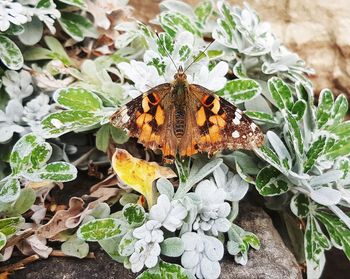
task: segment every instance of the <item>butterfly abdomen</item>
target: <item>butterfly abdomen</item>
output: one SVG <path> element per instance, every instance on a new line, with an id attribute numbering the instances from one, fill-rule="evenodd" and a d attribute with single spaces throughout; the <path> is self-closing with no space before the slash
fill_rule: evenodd
<path id="1" fill-rule="evenodd" d="M 178 106 L 175 110 L 175 115 L 174 132 L 175 136 L 179 139 L 184 135 L 186 126 L 185 119 L 185 112 L 184 108 L 179 108 Z"/>

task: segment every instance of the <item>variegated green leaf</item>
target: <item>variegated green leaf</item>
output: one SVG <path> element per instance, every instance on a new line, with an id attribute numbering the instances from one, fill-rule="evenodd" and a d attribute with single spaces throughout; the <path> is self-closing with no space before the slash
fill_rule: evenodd
<path id="1" fill-rule="evenodd" d="M 302 154 L 303 153 L 304 145 L 303 137 L 298 123 L 293 116 L 289 112 L 285 111 L 284 114 L 284 116 L 286 120 L 289 133 L 291 136 L 292 142 L 296 153 Z"/>
<path id="2" fill-rule="evenodd" d="M 299 101 L 295 102 L 292 108 L 291 112 L 296 120 L 297 121 L 301 120 L 303 117 L 305 113 L 307 106 L 306 102 L 303 100 L 297 100 Z"/>
<path id="3" fill-rule="evenodd" d="M 307 274 L 308 278 L 319 278 L 323 270 L 325 262 L 325 258 L 324 251 L 330 249 L 331 247 L 330 241 L 328 239 L 324 234 L 321 229 L 316 219 L 310 214 L 307 219 L 306 232 L 305 230 L 304 243 L 306 260 L 307 268 Z"/>
<path id="4" fill-rule="evenodd" d="M 87 6 L 85 2 L 85 0 L 58 0 L 61 2 L 74 6 L 78 7 L 84 10 L 88 7 Z"/>
<path id="5" fill-rule="evenodd" d="M 118 246 L 118 253 L 122 256 L 128 257 L 129 256 L 134 252 L 134 245 L 137 240 L 137 239 L 132 236 L 132 231 L 130 231 L 123 236 Z"/>
<path id="6" fill-rule="evenodd" d="M 284 175 L 279 171 L 273 167 L 271 166 L 267 166 L 261 170 L 260 171 L 257 176 L 256 181 L 256 187 L 259 193 L 264 196 L 273 196 L 282 194 L 289 190 L 289 183 L 284 179 Z"/>
<path id="7" fill-rule="evenodd" d="M 9 177 L 0 181 L 0 202 L 5 203 L 9 203 L 14 201 L 19 197 L 20 193 L 20 184 L 18 180 L 19 179 Z"/>
<path id="8" fill-rule="evenodd" d="M 171 37 L 175 37 L 175 36 L 179 30 L 184 30 L 188 31 L 197 36 L 202 37 L 202 35 L 200 31 L 197 27 L 186 15 L 175 12 L 168 11 L 166 12 L 161 13 L 160 18 L 160 23 L 162 27 Z"/>
<path id="9" fill-rule="evenodd" d="M 163 33 L 160 33 L 157 41 L 158 51 L 162 56 L 168 56 L 168 52 L 170 54 L 172 54 L 174 50 L 174 42 L 172 37 L 167 33 Z"/>
<path id="10" fill-rule="evenodd" d="M 60 89 L 56 91 L 53 97 L 55 101 L 64 107 L 68 109 L 75 110 L 88 111 L 90 112 L 100 110 L 102 107 L 102 101 L 97 95 L 90 91 L 82 88 L 72 88 L 68 88 Z"/>
<path id="11" fill-rule="evenodd" d="M 348 101 L 345 95 L 341 94 L 336 99 L 332 108 L 331 114 L 331 118 L 333 122 L 333 125 L 335 125 L 342 121 L 348 111 Z"/>
<path id="12" fill-rule="evenodd" d="M 254 120 L 260 121 L 262 122 L 274 124 L 278 124 L 278 123 L 274 116 L 270 114 L 264 112 L 254 111 L 246 111 L 245 113 L 246 115 Z"/>
<path id="13" fill-rule="evenodd" d="M 325 146 L 326 146 L 327 137 L 325 136 L 321 136 L 315 141 L 314 141 L 307 152 L 306 156 L 307 158 L 304 164 L 304 171 L 305 173 L 309 171 L 314 165 L 317 159 L 318 158 L 323 154 Z"/>
<path id="14" fill-rule="evenodd" d="M 83 111 L 74 111 L 66 110 L 68 111 L 63 111 L 51 114 L 45 118 L 41 121 L 43 131 L 42 135 L 47 138 L 56 137 L 69 132 L 74 131 L 78 129 L 85 128 L 92 126 L 99 123 L 103 116 L 96 116 L 93 112 Z"/>
<path id="15" fill-rule="evenodd" d="M 90 221 L 80 226 L 77 232 L 77 236 L 81 239 L 87 241 L 99 241 L 114 238 L 125 234 L 126 230 L 125 224 L 120 220 L 112 218 L 106 218 L 104 219 L 99 219 Z"/>
<path id="16" fill-rule="evenodd" d="M 22 54 L 20 50 L 14 42 L 7 37 L 3 35 L 0 35 L 0 61 L 7 67 L 12 70 L 19 70 L 23 65 L 23 58 Z"/>
<path id="17" fill-rule="evenodd" d="M 31 173 L 26 173 L 22 175 L 26 177 L 26 178 L 32 181 L 37 182 L 45 180 L 53 181 L 58 182 L 64 182 L 71 181 L 75 179 L 77 175 L 77 170 L 72 164 L 64 162 L 54 162 L 46 165 L 40 169 L 35 171 Z"/>
<path id="18" fill-rule="evenodd" d="M 333 106 L 334 102 L 334 99 L 333 94 L 329 89 L 325 89 L 321 91 L 320 96 L 318 107 L 316 113 L 317 120 L 318 124 L 319 129 L 320 128 L 327 123 L 331 116 L 331 110 Z"/>
<path id="19" fill-rule="evenodd" d="M 155 267 L 151 269 L 149 269 L 145 271 L 136 278 L 137 279 L 146 279 L 167 278 L 186 279 L 195 279 L 195 278 L 190 272 L 185 270 L 184 268 L 179 265 L 171 263 L 167 263 L 163 261 L 160 261 L 158 265 Z"/>
<path id="20" fill-rule="evenodd" d="M 350 231 L 348 227 L 336 216 L 330 213 L 323 211 L 317 211 L 316 213 L 316 217 L 325 227 L 335 247 L 339 249 L 342 249 L 349 260 L 350 260 Z"/>
<path id="21" fill-rule="evenodd" d="M 131 226 L 136 227 L 141 226 L 144 222 L 146 218 L 145 212 L 144 208 L 137 204 L 133 204 L 131 203 L 126 205 L 125 205 L 122 212 L 124 217 Z"/>
<path id="22" fill-rule="evenodd" d="M 259 95 L 261 92 L 261 88 L 259 84 L 255 80 L 249 79 L 235 79 L 237 80 L 228 81 L 224 87 L 224 88 L 217 92 L 218 95 L 221 95 L 228 99 L 232 100 L 236 104 L 244 102 L 252 99 Z"/>
<path id="23" fill-rule="evenodd" d="M 304 218 L 308 216 L 310 212 L 309 206 L 310 204 L 309 198 L 306 195 L 302 194 L 298 194 L 294 195 L 291 201 L 290 207 L 293 214 L 300 218 Z"/>
<path id="24" fill-rule="evenodd" d="M 40 137 L 34 134 L 30 133 L 22 137 L 14 146 L 10 156 L 10 163 L 13 174 L 17 174 L 23 171 L 30 169 L 36 169 L 41 167 L 51 156 L 52 150 L 51 146 L 47 143 Z"/>
<path id="25" fill-rule="evenodd" d="M 85 17 L 75 14 L 66 12 L 62 12 L 61 15 L 60 19 L 58 20 L 63 30 L 75 40 L 77 41 L 81 41 L 86 37 L 98 38 L 98 33 L 96 28 L 90 20 Z"/>
<path id="26" fill-rule="evenodd" d="M 234 38 L 234 32 L 236 25 L 229 6 L 227 2 L 221 1 L 219 7 L 219 11 L 222 16 L 223 17 L 218 19 L 218 25 L 219 29 L 217 31 L 217 35 L 225 39 L 222 41 L 226 41 L 229 45 L 233 42 Z"/>
<path id="27" fill-rule="evenodd" d="M 17 232 L 18 228 L 19 225 L 24 222 L 24 218 L 20 216 L 18 216 L 16 217 L 6 218 L 0 219 L 0 233 L 2 233 L 7 237 L 12 235 Z"/>
<path id="28" fill-rule="evenodd" d="M 207 1 L 201 1 L 196 7 L 194 11 L 198 21 L 199 22 L 204 25 L 212 13 L 213 9 L 213 5 L 211 1 L 205 0 Z"/>
<path id="29" fill-rule="evenodd" d="M 293 100 L 291 91 L 288 86 L 282 79 L 275 77 L 272 78 L 268 80 L 268 87 L 271 94 L 276 103 L 277 107 L 282 110 L 283 109 L 291 110 L 293 106 Z"/>
<path id="30" fill-rule="evenodd" d="M 0 233 L 0 251 L 6 244 L 7 240 L 6 235 L 1 232 Z"/>

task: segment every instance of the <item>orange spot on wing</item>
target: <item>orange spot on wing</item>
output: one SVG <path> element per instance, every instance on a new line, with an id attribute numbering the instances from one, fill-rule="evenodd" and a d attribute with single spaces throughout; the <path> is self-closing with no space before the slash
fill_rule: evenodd
<path id="1" fill-rule="evenodd" d="M 213 142 L 220 141 L 221 139 L 220 131 L 219 126 L 215 125 L 214 125 L 209 128 L 210 141 Z"/>
<path id="2" fill-rule="evenodd" d="M 218 114 L 218 113 L 220 109 L 220 102 L 218 98 L 215 98 L 213 102 L 212 101 L 213 107 L 211 110 L 214 114 Z"/>
<path id="3" fill-rule="evenodd" d="M 163 124 L 165 119 L 164 111 L 158 104 L 157 108 L 155 118 L 158 125 L 162 125 Z"/>
<path id="4" fill-rule="evenodd" d="M 149 105 L 149 101 L 148 97 L 144 97 L 142 100 L 142 107 L 144 112 L 148 112 L 150 109 Z"/>
<path id="5" fill-rule="evenodd" d="M 219 126 L 221 128 L 225 127 L 226 123 L 226 122 L 221 116 L 217 115 L 212 115 L 214 116 L 210 116 L 209 121 L 214 124 Z"/>
<path id="6" fill-rule="evenodd" d="M 149 141 L 150 137 L 151 137 L 152 129 L 150 125 L 148 124 L 144 124 L 142 127 L 141 133 L 139 137 L 139 140 L 142 141 Z"/>
<path id="7" fill-rule="evenodd" d="M 146 123 L 150 122 L 152 119 L 153 118 L 151 114 L 144 113 L 142 114 L 138 117 L 137 116 L 136 123 L 139 128 L 140 128 Z"/>
<path id="8" fill-rule="evenodd" d="M 196 122 L 198 126 L 203 126 L 206 120 L 206 116 L 205 112 L 204 107 L 202 107 L 197 111 L 196 116 Z"/>

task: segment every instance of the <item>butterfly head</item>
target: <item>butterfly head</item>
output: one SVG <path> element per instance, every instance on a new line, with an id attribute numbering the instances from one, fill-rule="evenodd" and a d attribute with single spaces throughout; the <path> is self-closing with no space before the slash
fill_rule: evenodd
<path id="1" fill-rule="evenodd" d="M 184 71 L 182 66 L 180 66 L 177 71 L 178 72 L 174 75 L 174 79 L 178 81 L 184 81 L 188 78 L 187 77 Z"/>

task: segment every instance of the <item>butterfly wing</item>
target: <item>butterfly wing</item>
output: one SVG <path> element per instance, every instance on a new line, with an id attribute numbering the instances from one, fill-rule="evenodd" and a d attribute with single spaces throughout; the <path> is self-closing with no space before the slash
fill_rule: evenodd
<path id="1" fill-rule="evenodd" d="M 179 150 L 181 156 L 190 156 L 198 152 L 206 152 L 212 154 L 223 149 L 246 149 L 250 150 L 261 146 L 264 141 L 264 136 L 259 127 L 239 109 L 224 99 L 216 95 L 209 90 L 199 85 L 191 84 L 189 87 L 189 93 L 186 117 L 187 129 L 185 136 L 180 143 Z"/>
<path id="2" fill-rule="evenodd" d="M 171 103 L 170 94 L 172 87 L 169 83 L 156 86 L 142 95 L 134 99 L 122 107 L 109 118 L 112 125 L 118 128 L 122 128 L 127 131 L 129 136 L 138 138 L 138 142 L 153 150 L 157 149 L 161 149 L 165 158 L 167 157 L 172 158 L 176 156 L 176 139 L 173 133 L 172 124 L 174 114 L 172 109 L 168 109 Z"/>

